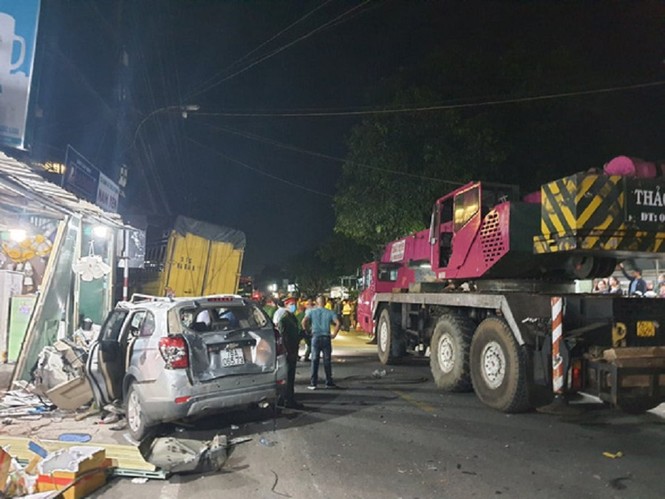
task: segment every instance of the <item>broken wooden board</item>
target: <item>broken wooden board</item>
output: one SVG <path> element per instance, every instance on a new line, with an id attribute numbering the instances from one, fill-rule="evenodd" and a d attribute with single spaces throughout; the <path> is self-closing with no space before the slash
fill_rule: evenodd
<path id="1" fill-rule="evenodd" d="M 100 447 L 106 449 L 106 457 L 112 460 L 112 466 L 126 471 L 131 470 L 135 470 L 141 474 L 158 472 L 157 467 L 145 461 L 139 451 L 137 446 L 96 442 L 81 443 L 75 442 L 65 442 L 57 440 L 38 440 L 33 438 L 21 437 L 0 436 L 0 446 L 8 451 L 10 455 L 20 460 L 29 461 L 35 454 L 27 448 L 30 441 L 35 441 L 40 445 L 50 452 L 73 446 L 82 446 Z"/>

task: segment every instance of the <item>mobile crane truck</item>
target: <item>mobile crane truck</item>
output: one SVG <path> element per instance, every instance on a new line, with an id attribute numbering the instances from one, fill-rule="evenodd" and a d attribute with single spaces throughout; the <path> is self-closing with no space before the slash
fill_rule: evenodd
<path id="1" fill-rule="evenodd" d="M 431 372 L 438 388 L 449 392 L 473 391 L 484 404 L 503 412 L 521 412 L 551 403 L 555 396 L 562 400 L 575 393 L 586 393 L 633 414 L 648 410 L 665 401 L 665 300 L 606 294 L 575 293 L 575 280 L 609 276 L 620 262 L 631 258 L 661 258 L 665 250 L 665 178 L 654 175 L 649 178 L 607 174 L 607 165 L 604 173 L 579 173 L 544 184 L 539 191 L 520 200 L 517 186 L 471 182 L 435 201 L 430 228 L 387 244 L 380 260 L 363 265 L 357 313 L 359 326 L 376 337 L 379 360 L 388 365 L 409 354 L 430 355 Z"/>

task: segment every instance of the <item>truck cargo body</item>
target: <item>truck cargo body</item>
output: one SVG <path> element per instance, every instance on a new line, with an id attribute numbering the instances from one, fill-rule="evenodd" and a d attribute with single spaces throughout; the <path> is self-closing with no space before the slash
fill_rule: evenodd
<path id="1" fill-rule="evenodd" d="M 245 236 L 243 232 L 233 229 L 179 216 L 164 243 L 166 247 L 154 252 L 161 257 L 146 274 L 140 283 L 139 292 L 160 296 L 172 295 L 177 297 L 196 296 L 205 296 L 215 294 L 232 294 L 238 291 L 245 244 Z"/>

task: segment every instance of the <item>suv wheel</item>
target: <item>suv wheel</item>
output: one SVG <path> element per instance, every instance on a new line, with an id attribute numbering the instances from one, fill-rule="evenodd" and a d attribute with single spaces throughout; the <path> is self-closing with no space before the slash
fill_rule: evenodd
<path id="1" fill-rule="evenodd" d="M 135 440 L 140 441 L 146 436 L 148 429 L 142 409 L 140 397 L 133 384 L 130 384 L 126 397 L 125 410 L 129 433 Z"/>

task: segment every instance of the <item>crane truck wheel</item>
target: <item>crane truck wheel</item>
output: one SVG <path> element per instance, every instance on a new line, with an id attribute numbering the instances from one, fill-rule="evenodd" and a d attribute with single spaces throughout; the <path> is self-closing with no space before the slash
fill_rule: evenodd
<path id="1" fill-rule="evenodd" d="M 452 315 L 443 315 L 439 319 L 435 327 L 430 344 L 431 348 L 430 361 L 430 368 L 437 387 L 449 392 L 463 392 L 472 390 L 469 363 L 469 351 L 471 340 L 476 324 L 467 317 Z"/>
<path id="2" fill-rule="evenodd" d="M 392 322 L 389 310 L 385 307 L 380 314 L 378 323 L 376 336 L 378 356 L 381 364 L 392 364 L 396 362 L 398 358 L 404 355 L 404 342 L 397 325 Z"/>
<path id="3" fill-rule="evenodd" d="M 530 409 L 527 374 L 527 360 L 524 352 L 517 343 L 508 325 L 502 319 L 491 317 L 482 321 L 477 328 L 471 341 L 470 356 L 470 373 L 474 390 L 479 399 L 487 405 L 500 411 L 510 413 L 526 411 Z"/>
<path id="4" fill-rule="evenodd" d="M 611 275 L 614 271 L 617 265 L 617 260 L 614 258 L 596 258 L 594 265 L 594 273 L 593 277 L 607 277 Z"/>

